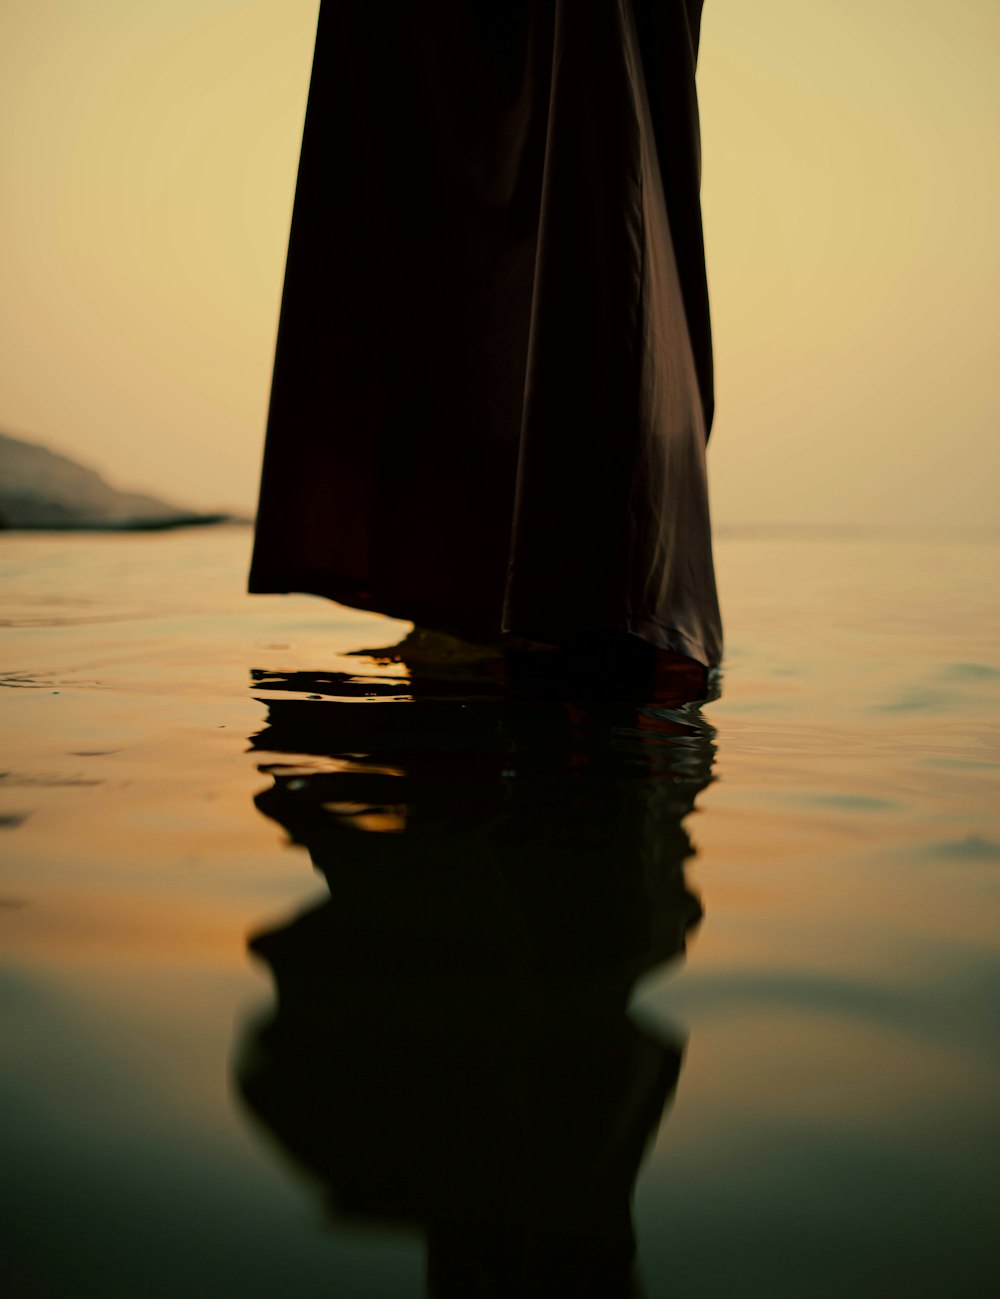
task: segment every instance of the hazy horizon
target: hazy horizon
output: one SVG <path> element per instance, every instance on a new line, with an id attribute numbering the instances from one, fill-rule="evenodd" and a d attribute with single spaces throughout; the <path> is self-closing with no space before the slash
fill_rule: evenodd
<path id="1" fill-rule="evenodd" d="M 1000 8 L 988 0 L 956 0 L 946 14 L 929 0 L 884 0 L 877 10 L 859 0 L 819 0 L 807 8 L 773 0 L 749 8 L 735 0 L 707 0 L 699 78 L 703 129 L 705 222 L 716 341 L 718 416 L 710 453 L 714 513 L 718 525 L 995 527 L 1000 388 L 993 357 L 1000 337 L 1000 184 L 992 161 L 1000 116 Z M 129 5 L 123 0 L 8 0 L 0 12 L 0 108 L 8 125 L 0 144 L 6 198 L 0 212 L 0 430 L 44 444 L 99 469 L 115 486 L 158 494 L 201 508 L 254 509 L 285 251 L 317 10 L 316 0 L 178 0 L 168 8 Z"/>

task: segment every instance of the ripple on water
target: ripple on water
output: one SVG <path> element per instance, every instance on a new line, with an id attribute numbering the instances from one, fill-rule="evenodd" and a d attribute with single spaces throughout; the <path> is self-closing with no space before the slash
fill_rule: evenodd
<path id="1" fill-rule="evenodd" d="M 978 663 L 955 663 L 948 666 L 946 670 L 948 676 L 958 680 L 965 680 L 978 682 L 985 681 L 1000 681 L 1000 668 L 990 665 Z"/>
<path id="2" fill-rule="evenodd" d="M 958 859 L 968 861 L 979 861 L 983 862 L 994 861 L 1000 862 L 1000 842 L 983 836 L 973 834 L 961 839 L 929 844 L 924 848 L 925 854 L 938 858 Z"/>

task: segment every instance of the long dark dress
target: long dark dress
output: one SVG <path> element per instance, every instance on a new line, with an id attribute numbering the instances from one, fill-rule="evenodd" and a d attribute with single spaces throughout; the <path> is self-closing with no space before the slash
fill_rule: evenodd
<path id="1" fill-rule="evenodd" d="M 553 645 L 592 633 L 626 633 L 710 665 L 722 653 L 705 480 L 705 445 L 712 416 L 712 358 L 699 199 L 699 143 L 694 77 L 702 0 L 326 0 L 321 8 L 286 269 L 250 588 L 253 592 L 310 592 L 482 641 L 510 637 Z"/>

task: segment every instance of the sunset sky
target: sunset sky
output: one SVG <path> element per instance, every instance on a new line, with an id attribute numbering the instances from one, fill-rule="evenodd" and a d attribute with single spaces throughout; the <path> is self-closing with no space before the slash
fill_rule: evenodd
<path id="1" fill-rule="evenodd" d="M 716 337 L 718 414 L 710 458 L 715 519 L 724 525 L 782 523 L 995 528 L 1000 467 L 1000 172 L 1000 3 L 984 0 L 707 0 L 700 72 L 704 157 L 704 206 Z M 254 507 L 285 249 L 317 10 L 316 0 L 2 0 L 0 27 L 0 430 L 45 442 L 103 470 L 118 485 L 155 491 L 187 504 Z"/>

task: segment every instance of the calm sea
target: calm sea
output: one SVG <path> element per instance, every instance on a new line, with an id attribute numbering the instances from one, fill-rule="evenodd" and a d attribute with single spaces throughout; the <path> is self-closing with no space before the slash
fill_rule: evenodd
<path id="1" fill-rule="evenodd" d="M 0 536 L 0 1040 L 0 1291 L 6 1296 L 154 1299 L 457 1295 L 630 1295 L 632 1280 L 654 1299 L 990 1296 L 1000 1292 L 996 1239 L 1000 1106 L 1000 801 L 997 775 L 1000 684 L 1000 547 L 990 541 L 785 533 L 719 536 L 716 555 L 729 645 L 720 696 L 696 708 L 504 702 L 485 663 L 441 671 L 356 652 L 394 646 L 408 627 L 309 598 L 243 596 L 250 533 L 238 528 L 143 536 Z"/>

